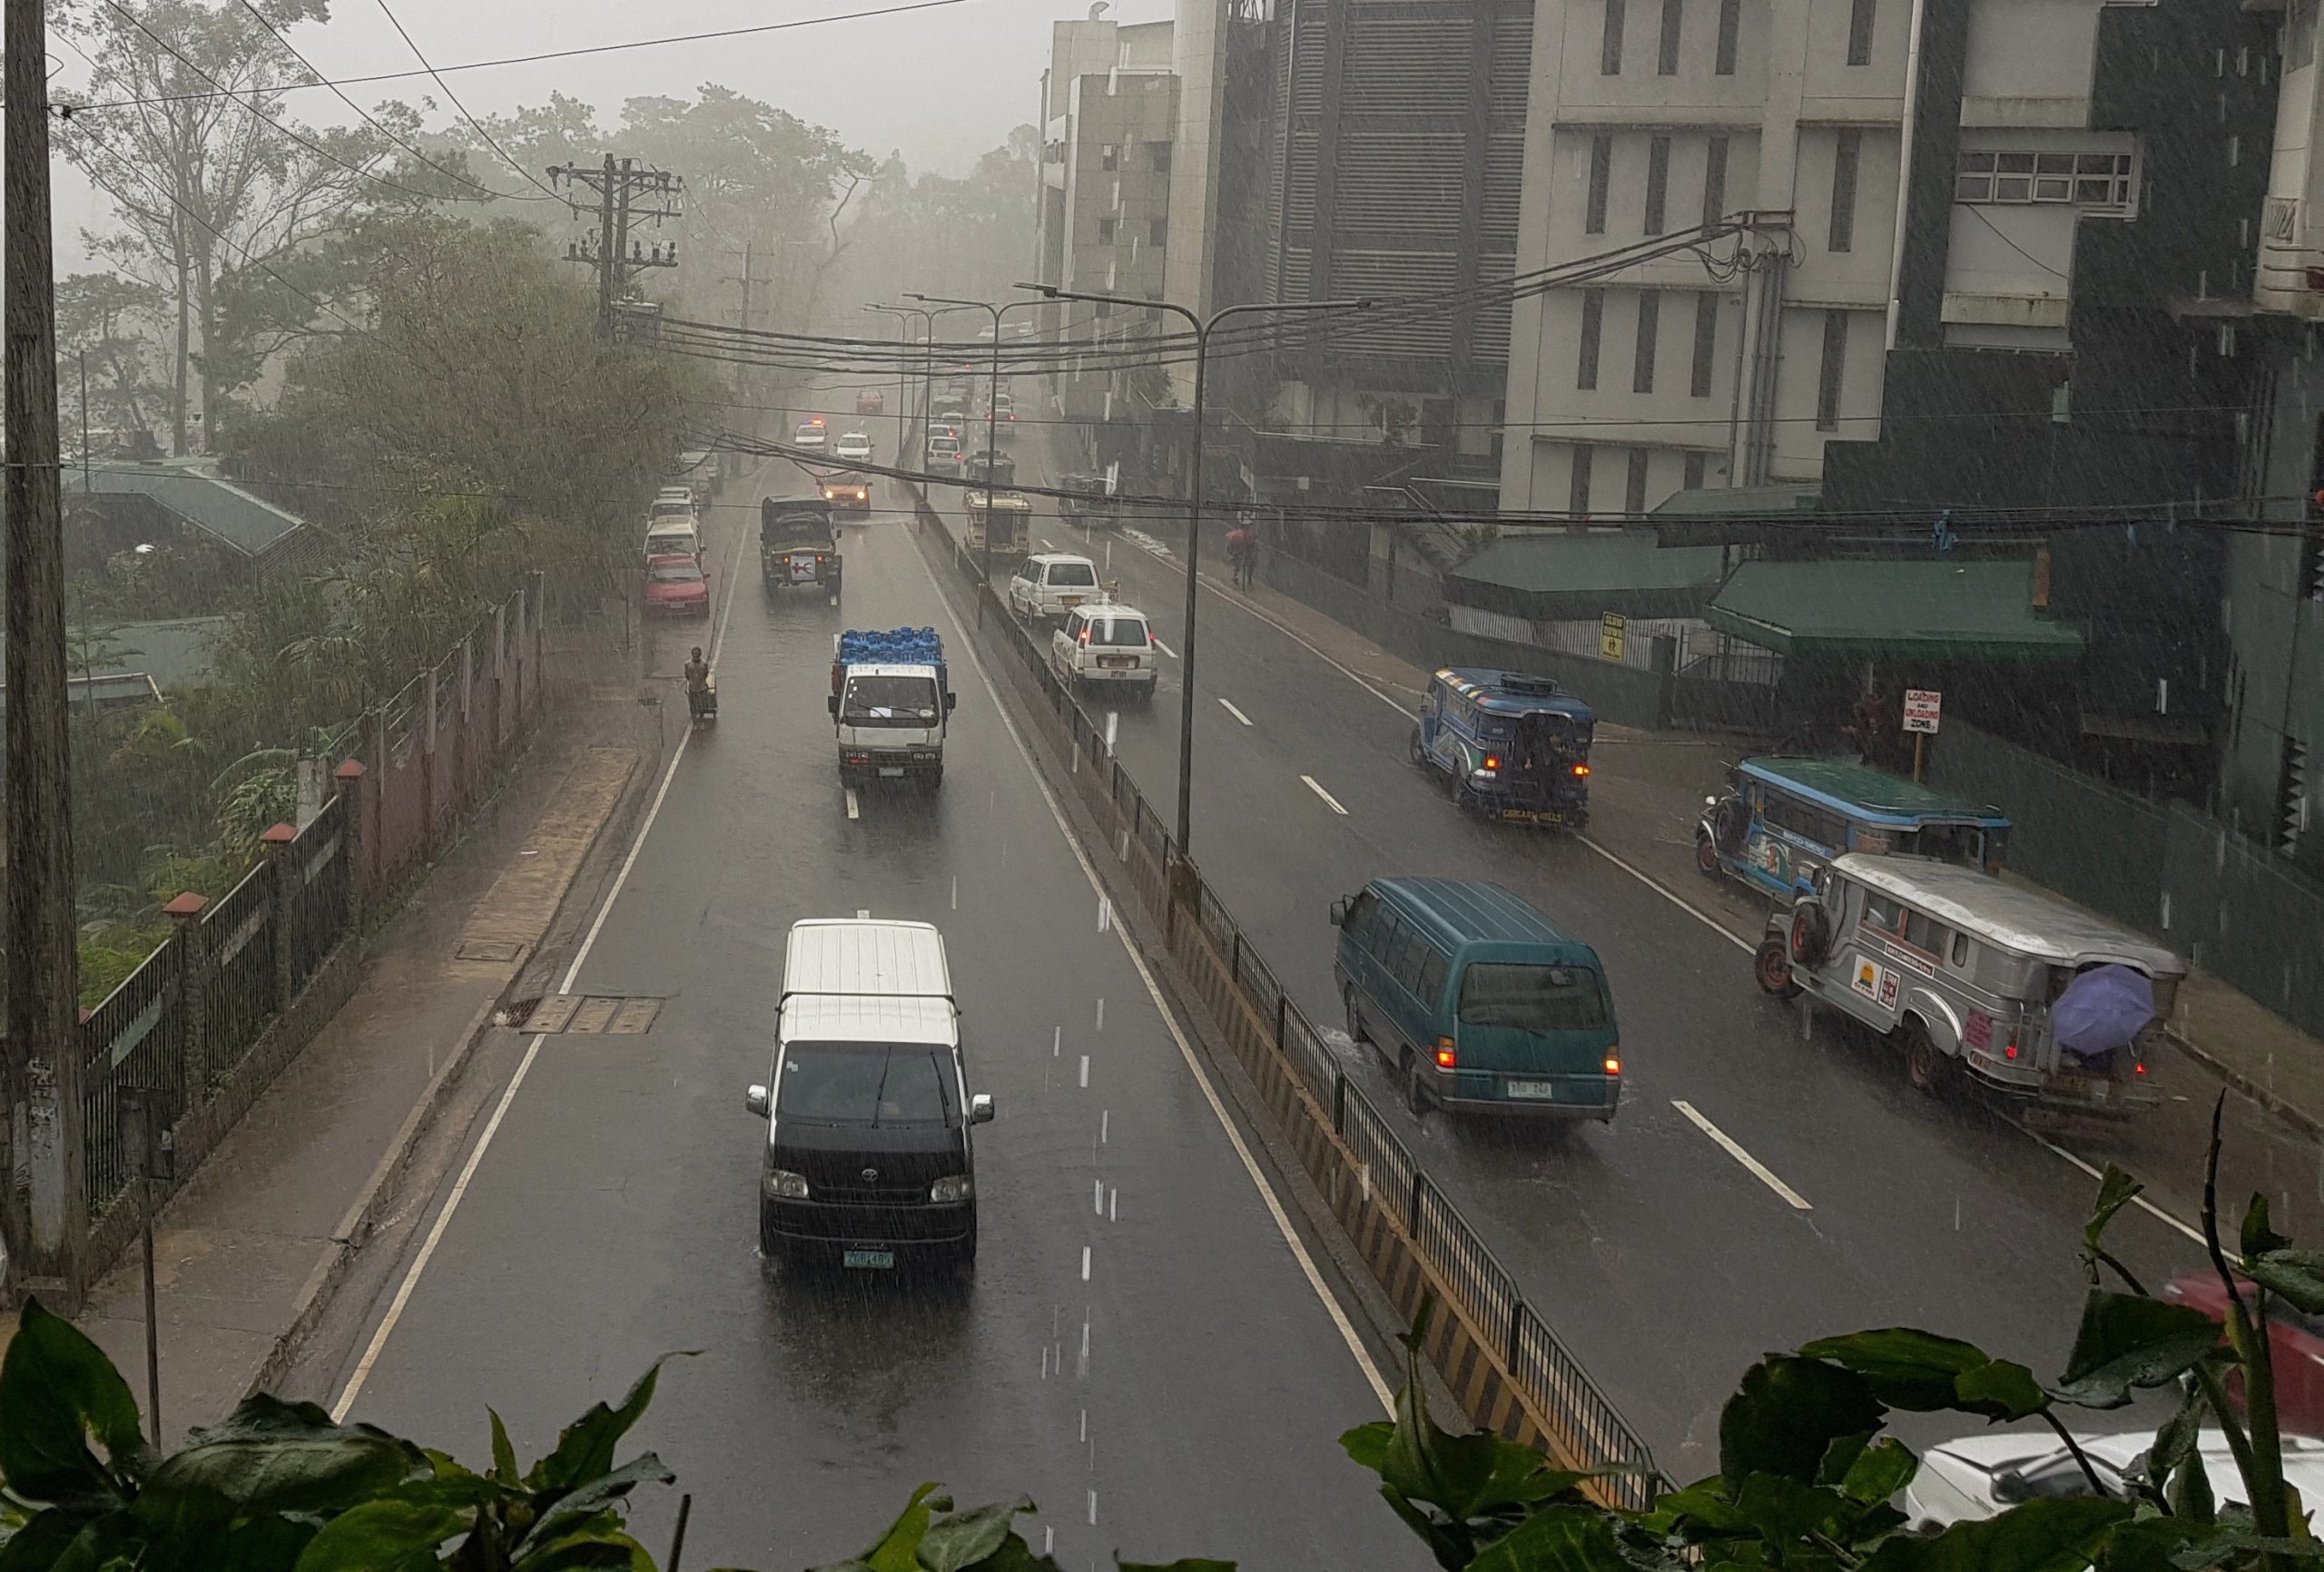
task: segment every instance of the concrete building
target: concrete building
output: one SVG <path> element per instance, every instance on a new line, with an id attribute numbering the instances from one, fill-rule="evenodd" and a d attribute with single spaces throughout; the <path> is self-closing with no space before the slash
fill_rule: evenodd
<path id="1" fill-rule="evenodd" d="M 1078 290 L 1158 299 L 1164 293 L 1179 107 L 1177 78 L 1172 74 L 1172 23 L 1123 24 L 1096 18 L 1054 24 L 1051 62 L 1042 77 L 1042 154 L 1035 276 L 1039 281 Z M 1054 375 L 1053 387 L 1066 418 L 1096 423 L 1125 418 L 1133 390 L 1122 376 L 1069 363 Z M 1100 341 L 1147 330 L 1124 315 L 1078 303 L 1057 303 L 1039 311 L 1041 338 Z"/>

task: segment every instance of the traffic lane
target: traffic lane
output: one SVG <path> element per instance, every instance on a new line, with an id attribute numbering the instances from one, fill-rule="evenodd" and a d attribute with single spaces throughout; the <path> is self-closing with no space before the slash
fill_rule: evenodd
<path id="1" fill-rule="evenodd" d="M 1692 1296 L 1684 1276 L 1658 1272 L 1656 1256 L 1612 1265 L 1613 1282 L 1581 1292 L 1568 1267 L 1578 1246 L 1606 1260 L 1604 1207 L 1643 1197 L 1655 1204 L 1627 1222 L 1642 1238 L 1668 1243 L 1667 1202 L 1692 1207 L 1699 1174 L 1679 1179 L 1660 1158 L 1668 1138 L 1715 1159 L 1713 1182 L 1784 1212 L 1789 1204 L 1671 1107 L 1681 1097 L 1812 1202 L 1811 1226 L 1774 1258 L 1759 1253 L 1752 1302 L 1773 1313 L 1742 1319 L 1724 1346 L 1695 1338 L 1709 1382 L 1659 1360 L 1633 1362 L 1661 1418 L 1656 1432 L 1699 1445 L 1735 1371 L 1757 1351 L 1848 1325 L 1927 1317 L 2042 1366 L 2057 1357 L 2081 1290 L 2073 1253 L 2088 1186 L 2049 1154 L 1974 1111 L 1935 1108 L 1907 1090 L 1893 1055 L 1828 1027 L 1802 1044 L 1793 1019 L 1756 993 L 1746 954 L 1570 839 L 1521 833 L 1460 816 L 1420 771 L 1380 757 L 1400 714 L 1342 678 L 1379 719 L 1359 711 L 1343 726 L 1310 722 L 1305 680 L 1289 703 L 1280 685 L 1253 687 L 1253 729 L 1227 727 L 1197 710 L 1197 800 L 1243 804 L 1234 822 L 1197 830 L 1197 858 L 1283 979 L 1322 1021 L 1338 1019 L 1324 903 L 1379 872 L 1416 871 L 1504 879 L 1599 948 L 1623 1017 L 1628 1092 L 1620 1136 L 1645 1112 L 1656 1136 L 1652 1157 L 1625 1144 L 1597 1152 L 1586 1130 L 1555 1137 L 1571 1168 L 1547 1167 L 1532 1142 L 1507 1130 L 1462 1128 L 1435 1118 L 1408 1135 L 1501 1253 L 1610 1381 L 1634 1346 L 1633 1316 Z M 1224 606 L 1204 637 L 1220 670 L 1236 674 L 1283 669 L 1285 656 L 1236 633 L 1256 625 Z M 1286 730 L 1328 778 L 1349 819 L 1317 828 L 1298 776 L 1280 761 Z M 2191 1243 L 2147 1218 L 2122 1224 L 2129 1252 L 2166 1270 L 2196 1264 Z M 1772 1212 L 1692 1233 L 1712 1255 L 1788 1224 Z M 1538 1205 L 1543 1184 L 1585 1197 L 1593 1183 L 1611 1189 L 1571 1213 L 1582 1231 L 1564 1230 Z M 1167 749 L 1142 732 L 1122 733 L 1121 752 L 1139 780 Z M 1369 1054 L 1354 1060 L 1375 1101 L 1393 1102 L 1396 1090 Z M 2043 1231 L 2022 1229 L 2023 1196 L 2042 1197 Z M 1933 1257 L 1919 1240 L 1937 1232 L 1954 1239 Z M 1803 1066 L 1818 1092 L 1797 1095 Z M 2015 1292 L 2028 1280 L 2046 1286 L 2032 1298 Z"/>
<path id="2" fill-rule="evenodd" d="M 944 1479 L 966 1501 L 1029 1491 L 1046 1507 L 1060 1556 L 1204 1547 L 1305 1567 L 1354 1562 L 1387 1524 L 1334 1438 L 1379 1406 L 1276 1234 L 976 679 L 964 666 L 949 781 L 940 793 L 866 792 L 861 820 L 844 819 L 823 698 L 835 612 L 782 597 L 737 604 L 722 662 L 722 718 L 693 745 L 578 987 L 668 998 L 645 1037 L 550 1037 L 358 1408 L 359 1416 L 440 1437 L 458 1415 L 457 1445 L 479 1450 L 487 1395 L 528 1449 L 670 1348 L 706 1351 L 670 1367 L 644 1434 L 699 1498 L 690 1533 L 714 1560 L 846 1553 L 922 1479 Z M 763 1078 L 784 930 L 799 916 L 863 910 L 938 921 L 952 950 L 973 1086 L 995 1093 L 1001 1115 L 979 1140 L 983 1254 L 972 1289 L 932 1295 L 882 1279 L 808 1276 L 763 1285 L 755 1257 L 753 1181 L 763 1128 L 741 1109 L 743 1085 Z M 851 538 L 849 623 L 943 624 L 911 540 L 875 525 Z M 1167 1501 L 1143 1498 L 1157 1456 L 1187 1488 Z M 1283 1499 L 1315 1503 L 1317 1520 L 1284 1521 Z M 1219 1447 L 1220 1436 L 1267 1437 L 1265 1446 Z"/>

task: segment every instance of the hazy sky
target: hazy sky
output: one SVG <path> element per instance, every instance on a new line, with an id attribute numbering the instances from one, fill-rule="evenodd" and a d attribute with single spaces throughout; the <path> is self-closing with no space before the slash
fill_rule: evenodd
<path id="1" fill-rule="evenodd" d="M 449 86 L 476 114 L 504 113 L 561 92 L 596 106 L 602 124 L 613 123 L 625 98 L 646 94 L 687 95 L 712 81 L 824 125 L 878 157 L 898 150 L 911 166 L 958 173 L 1019 124 L 1035 120 L 1052 21 L 1087 15 L 1085 0 L 960 0 L 900 15 L 828 21 L 755 36 L 675 44 L 448 74 Z M 417 44 L 438 68 L 456 63 L 879 10 L 892 0 L 388 0 Z M 377 0 L 333 0 L 330 23 L 296 29 L 293 43 L 332 78 L 417 67 Z M 79 230 L 107 225 L 102 203 L 60 160 L 55 197 L 61 270 L 80 268 Z M 430 123 L 448 123 L 455 111 L 426 77 L 349 88 L 367 107 L 387 97 L 437 100 Z M 292 93 L 289 104 L 300 118 L 327 124 L 353 118 L 329 91 Z M 1167 18 L 1171 0 L 1126 0 L 1108 12 L 1117 21 Z M 56 44 L 59 84 L 78 83 L 86 74 L 81 59 Z"/>

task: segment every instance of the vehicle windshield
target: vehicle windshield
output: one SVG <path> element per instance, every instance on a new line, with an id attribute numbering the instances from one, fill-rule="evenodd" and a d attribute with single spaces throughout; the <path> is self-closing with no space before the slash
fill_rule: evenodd
<path id="1" fill-rule="evenodd" d="M 1089 617 L 1086 624 L 1091 644 L 1116 647 L 1147 647 L 1149 641 L 1147 625 L 1142 617 L 1105 615 L 1101 614 Z"/>
<path id="2" fill-rule="evenodd" d="M 781 515 L 762 524 L 761 545 L 778 549 L 799 546 L 812 548 L 828 547 L 832 536 L 832 524 L 821 513 L 802 512 Z"/>
<path id="3" fill-rule="evenodd" d="M 957 1124 L 960 1115 L 950 1050 L 928 1046 L 810 1042 L 786 1045 L 776 1090 L 775 1113 L 779 1118 L 823 1125 L 880 1126 Z"/>
<path id="4" fill-rule="evenodd" d="M 1048 582 L 1053 587 L 1094 587 L 1097 583 L 1096 574 L 1090 565 L 1084 563 L 1057 563 L 1049 565 Z"/>
<path id="5" fill-rule="evenodd" d="M 1458 1014 L 1461 1025 L 1545 1031 L 1586 1029 L 1605 1027 L 1608 1018 L 1604 991 L 1598 973 L 1589 968 L 1481 962 L 1470 964 L 1462 973 Z"/>
<path id="6" fill-rule="evenodd" d="M 700 567 L 689 560 L 674 562 L 656 562 L 649 565 L 648 575 L 653 582 L 667 584 L 703 582 L 704 575 Z"/>
<path id="7" fill-rule="evenodd" d="M 870 674 L 851 677 L 847 683 L 840 717 L 852 724 L 864 725 L 923 726 L 933 722 L 937 716 L 937 690 L 933 678 L 922 675 L 890 675 Z"/>

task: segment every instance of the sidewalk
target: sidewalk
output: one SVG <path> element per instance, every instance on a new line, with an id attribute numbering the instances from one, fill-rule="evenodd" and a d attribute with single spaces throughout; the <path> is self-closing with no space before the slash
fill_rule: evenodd
<path id="1" fill-rule="evenodd" d="M 509 997 L 630 784 L 651 768 L 649 742 L 633 686 L 612 683 L 568 696 L 498 799 L 483 806 L 453 847 L 371 939 L 356 994 L 277 1079 L 155 1221 L 162 1406 L 168 1434 L 220 1420 L 251 1388 L 277 1380 L 373 1225 L 397 1196 L 399 1182 L 438 1102 L 455 1086 L 473 1047 L 493 1032 L 493 1013 Z M 134 1247 L 92 1292 L 79 1321 L 143 1395 L 145 1328 L 141 1252 Z M 14 1322 L 0 1322 L 0 1349 Z"/>

